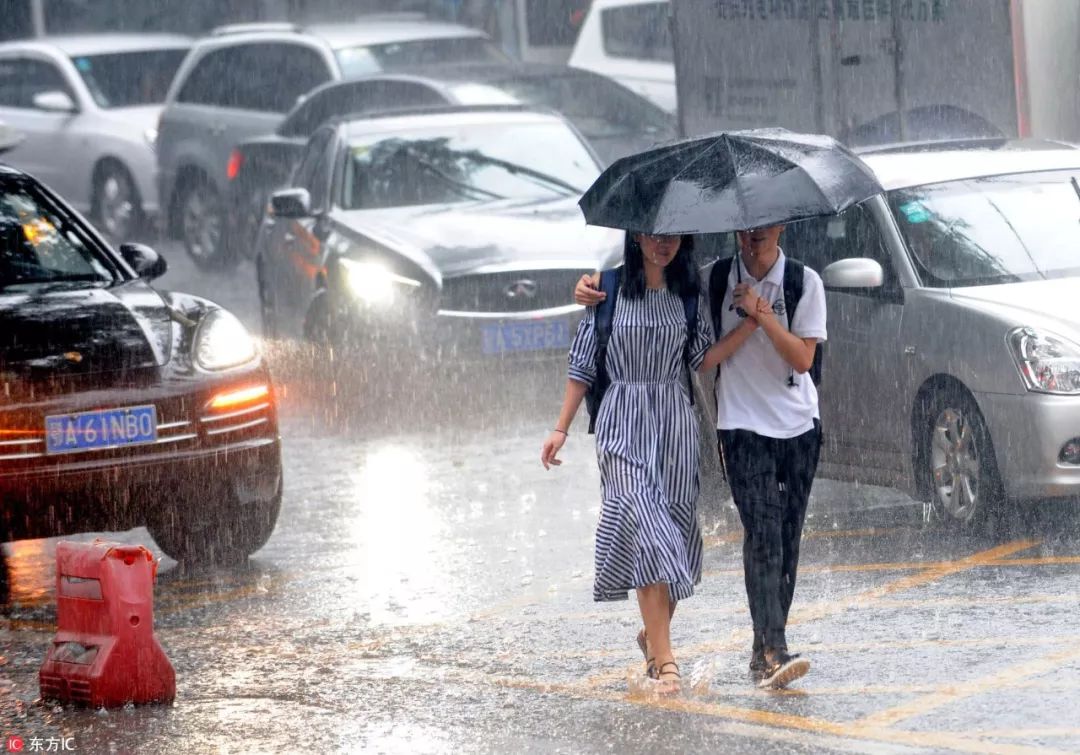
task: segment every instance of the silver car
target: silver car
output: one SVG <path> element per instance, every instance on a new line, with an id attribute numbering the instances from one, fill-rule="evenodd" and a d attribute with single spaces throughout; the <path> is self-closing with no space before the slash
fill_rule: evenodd
<path id="1" fill-rule="evenodd" d="M 110 237 L 124 241 L 159 212 L 154 145 L 158 118 L 169 84 L 192 43 L 187 37 L 159 34 L 57 37 L 0 44 L 0 119 L 24 136 L 20 144 L 6 154 L 5 160 L 49 185 L 81 211 L 90 213 Z"/>
<path id="2" fill-rule="evenodd" d="M 988 149 L 948 149 L 916 153 L 897 151 L 863 155 L 887 191 L 838 217 L 794 224 L 784 232 L 784 252 L 820 271 L 827 289 L 829 328 L 820 393 L 822 418 L 827 433 L 821 476 L 896 487 L 930 503 L 928 509 L 946 521 L 968 523 L 1006 501 L 1080 498 L 1080 209 L 1080 151 L 1061 145 L 1019 142 Z"/>

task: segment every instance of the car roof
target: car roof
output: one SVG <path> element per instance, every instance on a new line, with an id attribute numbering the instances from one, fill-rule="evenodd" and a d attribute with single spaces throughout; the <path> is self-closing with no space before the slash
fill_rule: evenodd
<path id="1" fill-rule="evenodd" d="M 469 37 L 480 38 L 488 37 L 482 31 L 462 25 L 428 20 L 382 20 L 374 19 L 350 24 L 318 24 L 305 27 L 302 32 L 321 38 L 333 49 L 337 49 L 355 46 L 382 44 L 419 40 Z"/>
<path id="2" fill-rule="evenodd" d="M 862 153 L 860 157 L 872 170 L 886 191 L 890 191 L 935 183 L 1011 174 L 1057 170 L 1080 169 L 1080 148 L 1065 143 L 1030 140 L 1017 141 L 989 140 L 987 146 L 964 148 L 956 145 L 944 144 L 938 147 L 926 146 L 918 152 L 902 145 Z"/>
<path id="3" fill-rule="evenodd" d="M 526 106 L 509 105 L 505 106 L 451 106 L 436 108 L 417 108 L 351 116 L 337 120 L 348 138 L 374 133 L 408 131 L 429 127 L 455 127 L 494 124 L 508 125 L 547 122 L 568 123 L 565 119 L 554 111 Z"/>
<path id="4" fill-rule="evenodd" d="M 0 44 L 0 52 L 16 50 L 59 51 L 69 57 L 124 52 L 149 51 L 163 49 L 186 49 L 191 47 L 193 40 L 189 37 L 176 34 L 140 34 L 112 33 L 110 34 L 98 34 L 51 36 Z"/>
<path id="5" fill-rule="evenodd" d="M 435 21 L 405 14 L 383 16 L 375 15 L 352 22 L 333 24 L 315 24 L 304 26 L 276 22 L 240 24 L 220 27 L 200 40 L 200 45 L 217 46 L 270 38 L 284 39 L 307 36 L 318 39 L 334 50 L 357 46 L 387 44 L 398 42 L 453 38 L 487 38 L 486 34 L 477 29 L 458 24 Z"/>

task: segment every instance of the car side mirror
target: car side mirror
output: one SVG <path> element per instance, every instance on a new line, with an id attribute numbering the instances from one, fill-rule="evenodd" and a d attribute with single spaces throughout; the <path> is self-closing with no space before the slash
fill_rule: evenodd
<path id="1" fill-rule="evenodd" d="M 68 94 L 59 90 L 49 90 L 35 95 L 32 100 L 33 106 L 38 109 L 48 112 L 74 114 L 77 110 L 76 104 Z"/>
<path id="2" fill-rule="evenodd" d="M 147 280 L 153 280 L 164 275 L 168 268 L 165 258 L 146 245 L 134 243 L 125 243 L 120 246 L 120 252 L 125 261 L 129 264 L 140 278 Z"/>
<path id="3" fill-rule="evenodd" d="M 884 283 L 884 271 L 880 263 L 868 258 L 850 258 L 837 261 L 826 266 L 821 275 L 823 283 L 826 289 L 873 289 L 882 287 Z"/>
<path id="4" fill-rule="evenodd" d="M 294 188 L 275 192 L 271 197 L 271 209 L 274 216 L 282 218 L 304 218 L 312 216 L 310 193 L 304 188 Z"/>

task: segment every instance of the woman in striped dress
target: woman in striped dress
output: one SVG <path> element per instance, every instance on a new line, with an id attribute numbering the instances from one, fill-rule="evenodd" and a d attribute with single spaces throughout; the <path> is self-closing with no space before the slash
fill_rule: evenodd
<path id="1" fill-rule="evenodd" d="M 701 575 L 702 540 L 697 518 L 699 443 L 697 422 L 686 387 L 684 355 L 688 354 L 690 369 L 711 371 L 743 342 L 755 326 L 745 324 L 714 345 L 707 304 L 702 301 L 689 348 L 684 297 L 699 296 L 698 278 L 692 255 L 692 237 L 627 234 L 621 288 L 616 299 L 605 365 L 611 381 L 596 418 L 596 448 L 602 483 L 603 502 L 596 536 L 594 601 L 624 600 L 635 589 L 645 627 L 637 640 L 646 657 L 646 673 L 672 689 L 678 689 L 680 674 L 670 642 L 670 624 L 677 602 L 692 595 Z M 547 469 L 560 463 L 557 457 L 581 402 L 596 377 L 595 309 L 590 307 L 580 325 L 569 355 L 569 375 L 559 420 L 543 446 L 542 461 Z"/>

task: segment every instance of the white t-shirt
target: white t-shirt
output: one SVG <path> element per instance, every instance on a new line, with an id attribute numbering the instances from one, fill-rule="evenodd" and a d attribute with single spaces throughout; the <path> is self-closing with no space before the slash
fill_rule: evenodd
<path id="1" fill-rule="evenodd" d="M 745 429 L 767 437 L 783 439 L 795 437 L 812 429 L 819 414 L 817 390 L 809 374 L 795 374 L 795 386 L 788 385 L 793 370 L 779 353 L 763 329 L 758 328 L 736 352 L 722 364 L 716 387 L 718 430 Z M 786 259 L 781 250 L 777 261 L 761 281 L 756 280 L 747 271 L 739 254 L 732 265 L 721 313 L 722 332 L 717 338 L 737 327 L 741 320 L 733 305 L 733 292 L 741 274 L 742 282 L 749 283 L 758 295 L 769 302 L 781 323 L 788 328 L 788 320 L 783 297 L 783 276 Z M 817 272 L 805 266 L 803 292 L 795 311 L 794 321 L 788 330 L 800 338 L 815 338 L 820 343 L 826 340 L 826 304 L 824 286 Z"/>

